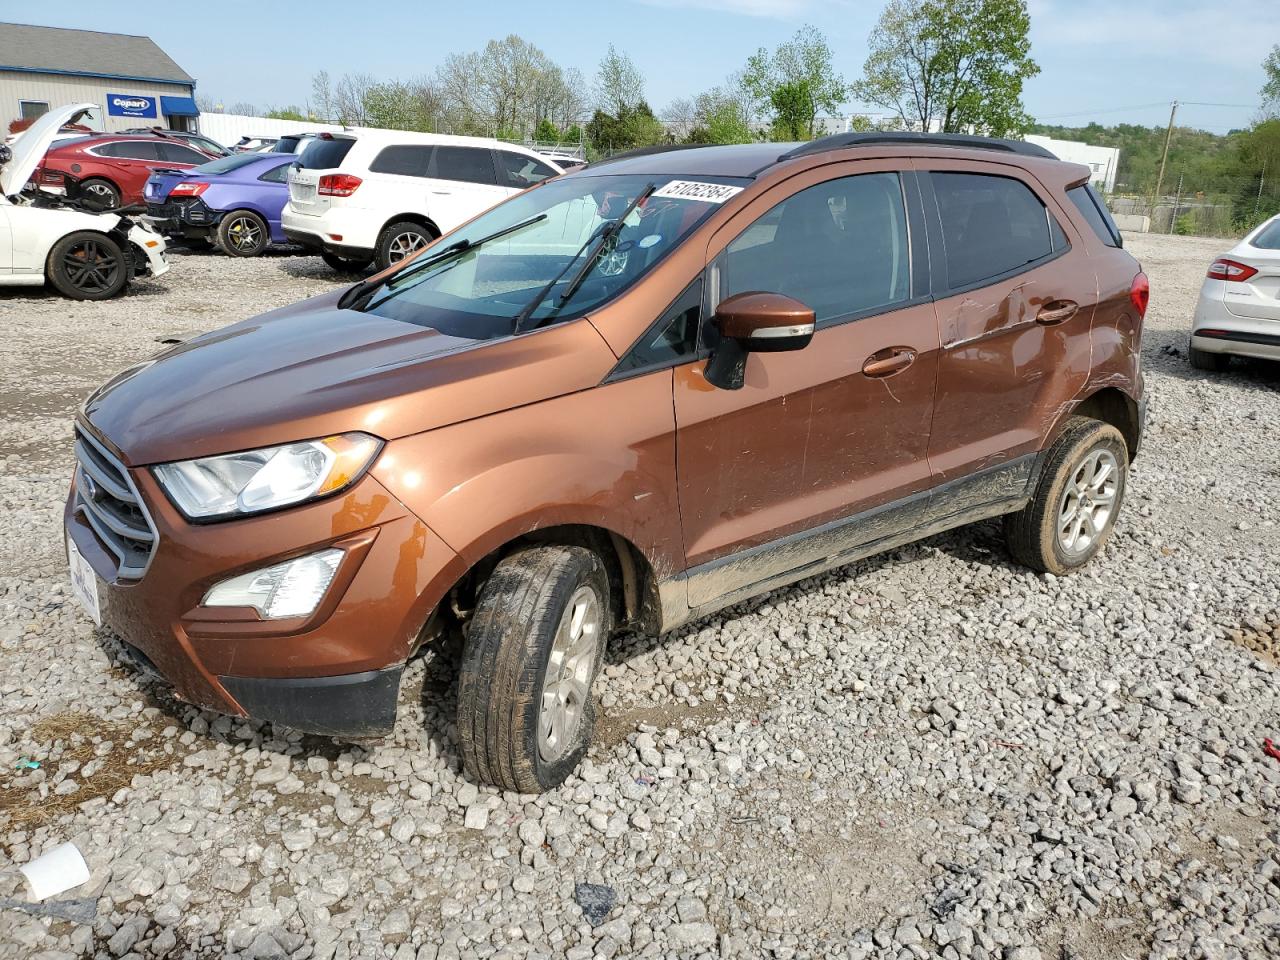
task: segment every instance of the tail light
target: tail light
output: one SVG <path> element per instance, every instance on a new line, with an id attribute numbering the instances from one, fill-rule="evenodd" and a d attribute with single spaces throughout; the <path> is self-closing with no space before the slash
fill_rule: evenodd
<path id="1" fill-rule="evenodd" d="M 362 183 L 361 178 L 347 174 L 329 174 L 321 177 L 318 182 L 318 194 L 322 196 L 343 197 L 351 197 Z"/>
<path id="2" fill-rule="evenodd" d="M 1242 282 L 1248 280 L 1258 273 L 1257 269 L 1249 265 L 1225 258 L 1219 258 L 1210 265 L 1207 274 L 1208 278 L 1232 282 Z"/>
<path id="3" fill-rule="evenodd" d="M 1148 279 L 1144 272 L 1139 272 L 1133 279 L 1129 295 L 1131 303 L 1140 318 L 1144 318 L 1148 307 L 1150 295 L 1150 287 Z"/>
<path id="4" fill-rule="evenodd" d="M 209 184 L 205 182 L 180 182 L 171 189 L 169 197 L 198 197 L 209 188 Z"/>

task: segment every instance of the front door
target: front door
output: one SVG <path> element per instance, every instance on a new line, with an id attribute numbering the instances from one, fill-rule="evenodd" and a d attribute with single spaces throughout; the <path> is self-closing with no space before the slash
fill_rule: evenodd
<path id="1" fill-rule="evenodd" d="M 1035 453 L 1069 401 L 1084 384 L 1091 363 L 1090 329 L 1097 300 L 1097 276 L 1071 221 L 1027 171 L 1008 165 L 997 176 L 989 163 L 924 159 L 916 161 L 924 188 L 926 212 L 936 236 L 932 269 L 942 349 L 938 371 L 938 392 L 928 455 L 940 484 L 1016 462 Z"/>
<path id="2" fill-rule="evenodd" d="M 926 458 L 938 353 L 936 320 L 923 286 L 918 224 L 914 178 L 888 161 L 837 164 L 802 174 L 758 198 L 714 237 L 709 248 L 707 317 L 726 297 L 751 290 L 786 294 L 814 308 L 819 328 L 807 349 L 749 356 L 742 390 L 721 390 L 706 382 L 702 361 L 676 368 L 674 384 L 677 437 L 677 474 L 688 571 L 689 603 L 695 609 L 815 561 L 815 555 L 848 541 L 825 536 L 824 524 L 843 528 L 850 516 L 927 489 L 931 476 Z M 715 339 L 715 324 L 704 321 L 704 341 Z"/>

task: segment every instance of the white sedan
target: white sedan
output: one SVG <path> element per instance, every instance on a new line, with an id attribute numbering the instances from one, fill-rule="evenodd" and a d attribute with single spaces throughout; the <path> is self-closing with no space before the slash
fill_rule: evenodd
<path id="1" fill-rule="evenodd" d="M 1280 216 L 1276 216 L 1259 226 L 1228 252 L 1212 263 L 1202 287 L 1193 322 L 1190 344 L 1190 363 L 1197 369 L 1222 371 L 1226 368 L 1232 355 L 1280 361 Z"/>
<path id="2" fill-rule="evenodd" d="M 94 104 L 75 104 L 48 111 L 10 145 L 0 147 L 0 286 L 40 286 L 48 283 L 67 298 L 99 301 L 121 293 L 135 276 L 142 274 L 158 276 L 168 271 L 164 238 L 144 223 L 136 222 L 120 212 L 100 212 L 74 197 L 54 196 L 30 186 L 28 182 L 61 126 L 82 117 Z"/>

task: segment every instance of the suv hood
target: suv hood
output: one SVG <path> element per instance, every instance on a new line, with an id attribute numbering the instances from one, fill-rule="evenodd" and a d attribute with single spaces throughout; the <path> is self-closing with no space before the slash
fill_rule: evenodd
<path id="1" fill-rule="evenodd" d="M 86 400 L 82 415 L 131 467 L 211 455 L 359 430 L 389 440 L 594 386 L 611 370 L 617 359 L 593 326 L 584 319 L 515 337 L 478 341 L 446 336 L 429 327 L 336 307 L 340 290 L 194 338 L 121 373 Z"/>
<path id="2" fill-rule="evenodd" d="M 0 194 L 11 196 L 20 192 L 31 177 L 63 125 L 75 122 L 91 110 L 97 108 L 95 104 L 83 103 L 63 106 L 49 111 L 40 117 L 11 144 L 12 159 L 0 169 Z"/>

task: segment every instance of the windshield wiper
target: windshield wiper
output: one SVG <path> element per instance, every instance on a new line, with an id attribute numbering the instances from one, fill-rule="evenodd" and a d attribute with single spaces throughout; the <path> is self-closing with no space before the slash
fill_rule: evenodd
<path id="1" fill-rule="evenodd" d="M 400 271 L 387 281 L 373 283 L 369 280 L 363 280 L 347 290 L 337 302 L 339 309 L 351 308 L 362 309 L 376 290 L 391 280 L 401 280 L 452 257 L 471 251 L 485 244 L 513 233 L 546 219 L 548 214 L 542 213 L 521 222 L 493 232 L 476 240 L 462 239 L 453 243 Z"/>
<path id="2" fill-rule="evenodd" d="M 642 190 L 617 219 L 607 222 L 594 232 L 552 280 L 548 282 L 513 320 L 513 334 L 522 332 L 524 325 L 550 292 L 582 254 L 584 249 L 594 242 L 596 246 L 570 282 L 567 288 L 558 298 L 551 315 L 570 299 L 585 280 L 594 266 L 597 258 L 607 245 L 621 230 L 627 217 L 657 189 L 656 183 L 650 183 Z M 540 324 L 548 318 L 544 317 L 538 323 Z"/>

